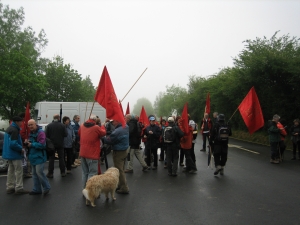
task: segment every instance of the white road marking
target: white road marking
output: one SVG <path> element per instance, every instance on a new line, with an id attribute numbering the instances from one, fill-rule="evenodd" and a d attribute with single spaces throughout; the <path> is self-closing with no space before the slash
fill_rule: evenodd
<path id="1" fill-rule="evenodd" d="M 247 149 L 241 147 L 243 146 L 240 146 L 236 145 L 228 144 L 229 147 L 233 147 L 246 151 L 256 154 L 261 154 L 258 152 Z"/>

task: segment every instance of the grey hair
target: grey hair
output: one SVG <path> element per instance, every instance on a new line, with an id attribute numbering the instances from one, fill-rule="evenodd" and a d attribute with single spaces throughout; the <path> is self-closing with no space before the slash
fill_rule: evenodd
<path id="1" fill-rule="evenodd" d="M 96 115 L 92 114 L 91 114 L 89 118 L 90 119 L 96 121 L 97 117 Z"/>
<path id="2" fill-rule="evenodd" d="M 74 120 L 80 115 L 74 115 L 73 120 Z"/>
<path id="3" fill-rule="evenodd" d="M 213 115 L 218 115 L 218 112 L 214 112 Z"/>
<path id="4" fill-rule="evenodd" d="M 280 119 L 280 116 L 277 114 L 276 113 L 273 117 L 273 119 Z"/>

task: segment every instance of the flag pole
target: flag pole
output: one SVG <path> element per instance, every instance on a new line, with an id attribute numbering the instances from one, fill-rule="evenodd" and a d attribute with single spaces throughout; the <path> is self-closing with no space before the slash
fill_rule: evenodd
<path id="1" fill-rule="evenodd" d="M 234 112 L 228 121 L 230 121 L 239 108 L 239 106 Z"/>
<path id="2" fill-rule="evenodd" d="M 87 101 L 86 108 L 84 121 L 86 121 L 86 115 L 88 103 Z"/>
<path id="3" fill-rule="evenodd" d="M 146 71 L 147 69 L 147 67 L 144 71 L 135 82 L 126 94 L 121 101 L 122 102 L 131 90 L 142 76 Z"/>
<path id="4" fill-rule="evenodd" d="M 94 100 L 91 110 L 89 117 L 89 119 L 92 113 L 95 102 Z"/>

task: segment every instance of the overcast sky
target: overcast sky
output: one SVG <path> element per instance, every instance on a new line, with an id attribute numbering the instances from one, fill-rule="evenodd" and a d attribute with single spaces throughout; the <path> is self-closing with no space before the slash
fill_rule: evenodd
<path id="1" fill-rule="evenodd" d="M 270 38 L 276 31 L 280 30 L 279 37 L 288 33 L 292 36 L 300 37 L 300 1 L 276 0 L 247 1 L 239 0 L 234 1 L 198 0 L 192 1 L 186 0 L 178 1 L 174 0 L 146 1 L 139 0 L 132 1 L 122 0 L 116 1 L 82 0 L 2 0 L 3 4 L 15 8 L 25 7 L 25 26 L 31 26 L 37 32 L 44 28 L 49 42 L 42 56 L 49 58 L 59 55 L 63 57 L 66 63 L 70 63 L 83 77 L 90 75 L 94 85 L 97 86 L 104 66 L 106 65 L 115 89 L 118 98 L 122 99 L 133 84 L 146 68 L 148 69 L 123 102 L 123 107 L 126 111 L 127 101 L 132 107 L 140 97 L 146 97 L 153 103 L 159 91 L 164 91 L 166 85 L 178 84 L 182 87 L 186 87 L 190 75 L 203 76 L 208 76 L 216 73 L 222 68 L 233 65 L 233 59 L 244 47 L 243 40 L 266 36 Z"/>

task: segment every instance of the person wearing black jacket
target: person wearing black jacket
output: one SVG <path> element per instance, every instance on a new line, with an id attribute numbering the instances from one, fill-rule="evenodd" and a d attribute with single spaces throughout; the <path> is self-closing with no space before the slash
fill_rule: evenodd
<path id="1" fill-rule="evenodd" d="M 175 125 L 175 122 L 173 117 L 169 117 L 168 120 L 168 126 L 172 127 L 174 130 L 175 135 L 174 140 L 173 142 L 167 143 L 166 142 L 167 162 L 168 175 L 171 176 L 177 176 L 178 162 L 179 158 L 180 140 L 184 135 L 184 134 L 180 129 L 179 127 Z"/>
<path id="2" fill-rule="evenodd" d="M 298 147 L 298 151 L 299 159 L 300 161 L 300 120 L 298 119 L 293 120 L 294 124 L 291 128 L 292 139 L 293 147 L 293 156 L 291 160 L 296 160 L 296 152 Z"/>
<path id="3" fill-rule="evenodd" d="M 145 171 L 149 168 L 148 167 L 144 160 L 143 161 L 142 155 L 139 148 L 140 148 L 141 138 L 141 132 L 139 132 L 138 127 L 139 126 L 138 121 L 135 117 L 129 114 L 128 113 L 125 117 L 127 124 L 129 127 L 129 143 L 130 147 L 129 154 L 129 159 L 128 163 L 127 168 L 125 171 L 125 173 L 132 173 L 133 171 L 133 164 L 134 154 L 140 163 L 143 168 L 142 170 Z"/>
<path id="4" fill-rule="evenodd" d="M 224 114 L 219 114 L 218 117 L 218 122 L 214 124 L 213 128 L 212 128 L 210 140 L 210 145 L 212 149 L 214 157 L 215 165 L 216 169 L 214 173 L 214 175 L 218 175 L 220 173 L 222 176 L 224 173 L 224 168 L 227 161 L 228 147 L 228 136 L 232 135 L 231 129 L 228 124 L 225 123 L 225 118 Z M 227 140 L 220 140 L 220 136 L 219 134 L 220 130 L 220 126 L 228 129 L 227 138 Z"/>
<path id="5" fill-rule="evenodd" d="M 155 170 L 157 169 L 158 159 L 157 150 L 158 148 L 159 138 L 161 134 L 161 131 L 159 127 L 155 123 L 155 117 L 152 115 L 149 116 L 150 125 L 146 127 L 146 128 L 144 131 L 144 138 L 146 138 L 145 147 L 146 157 L 147 155 L 146 162 L 148 167 L 150 168 L 151 166 L 151 157 L 153 154 L 154 160 L 152 169 Z"/>
<path id="6" fill-rule="evenodd" d="M 59 165 L 62 178 L 66 176 L 65 168 L 64 153 L 64 138 L 68 135 L 66 127 L 60 122 L 60 116 L 57 114 L 53 116 L 53 122 L 48 125 L 46 129 L 46 137 L 50 139 L 54 145 L 58 155 L 59 159 Z M 48 173 L 47 176 L 49 178 L 53 178 L 55 153 L 53 155 L 49 157 Z"/>

